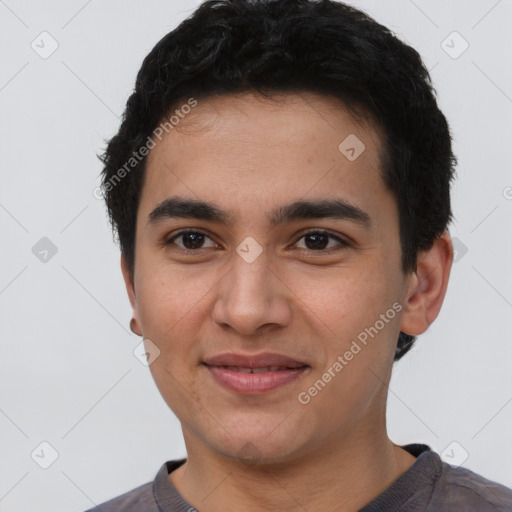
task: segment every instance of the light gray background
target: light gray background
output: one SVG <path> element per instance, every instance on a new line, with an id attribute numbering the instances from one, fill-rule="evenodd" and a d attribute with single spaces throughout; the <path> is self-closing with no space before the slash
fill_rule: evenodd
<path id="1" fill-rule="evenodd" d="M 95 155 L 115 132 L 141 62 L 156 42 L 198 6 L 196 1 L 71 0 L 57 1 L 0 0 L 0 169 L 1 175 L 0 206 L 1 246 L 0 259 L 1 357 L 0 438 L 0 511 L 78 512 L 153 479 L 162 462 L 186 455 L 178 422 L 162 400 L 148 370 L 132 353 L 141 340 L 128 330 L 131 314 L 119 267 L 119 251 L 112 241 L 103 203 L 93 196 L 101 166 Z M 512 487 L 512 371 L 512 229 L 512 182 L 511 163 L 512 107 L 511 50 L 512 2 L 508 0 L 405 0 L 385 1 L 353 1 L 420 51 L 438 89 L 440 105 L 451 125 L 460 166 L 453 192 L 455 219 L 450 231 L 458 240 L 458 255 L 441 316 L 407 356 L 395 366 L 389 397 L 389 433 L 396 443 L 424 442 L 455 463 L 469 455 L 462 465 Z M 43 263 L 31 250 L 42 237 L 48 237 L 59 251 Z M 51 49 L 51 40 L 40 35 L 45 30 L 59 43 L 57 50 L 44 60 L 30 45 Z M 37 465 L 52 455 L 44 440 L 58 452 L 58 459 L 46 470 Z M 451 32 L 457 31 L 470 46 L 457 58 L 464 42 Z"/>

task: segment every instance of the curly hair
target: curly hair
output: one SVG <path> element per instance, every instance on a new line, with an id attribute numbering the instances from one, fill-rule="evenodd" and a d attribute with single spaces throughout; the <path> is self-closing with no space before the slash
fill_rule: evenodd
<path id="1" fill-rule="evenodd" d="M 308 91 L 340 98 L 352 114 L 369 118 L 384 136 L 380 156 L 383 180 L 397 201 L 402 264 L 404 272 L 415 271 L 419 251 L 428 250 L 451 221 L 450 186 L 457 161 L 452 152 L 452 140 L 447 120 L 438 107 L 430 76 L 418 52 L 398 39 L 391 31 L 358 9 L 334 0 L 207 0 L 176 28 L 163 37 L 145 58 L 138 73 L 134 91 L 128 99 L 118 133 L 111 138 L 104 153 L 99 157 L 103 163 L 102 190 L 113 231 L 133 276 L 135 261 L 135 236 L 137 211 L 144 180 L 146 158 L 138 150 L 146 144 L 150 135 L 173 109 L 193 98 L 202 100 L 214 95 L 256 92 L 268 96 L 273 93 Z M 401 358 L 413 345 L 416 337 L 400 332 L 394 361 Z"/>

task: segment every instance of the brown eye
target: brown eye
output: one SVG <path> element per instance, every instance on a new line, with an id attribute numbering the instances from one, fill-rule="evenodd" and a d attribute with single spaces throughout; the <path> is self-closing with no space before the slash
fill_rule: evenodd
<path id="1" fill-rule="evenodd" d="M 216 247 L 217 245 L 212 239 L 202 232 L 190 230 L 186 230 L 178 233 L 171 238 L 166 241 L 165 244 L 166 246 L 175 245 L 180 249 L 188 253 L 194 252 L 198 252 L 202 249 L 206 248 L 204 244 L 206 240 L 211 240 L 212 244 L 214 244 L 209 247 Z M 180 241 L 180 243 L 176 243 L 176 241 Z"/>
<path id="2" fill-rule="evenodd" d="M 349 246 L 348 242 L 337 236 L 325 231 L 312 231 L 303 235 L 299 240 L 304 239 L 304 247 L 298 247 L 300 249 L 319 252 L 323 251 L 326 252 L 331 249 L 342 248 Z M 330 245 L 329 247 L 329 239 L 334 240 L 338 244 Z"/>
<path id="3" fill-rule="evenodd" d="M 180 237 L 186 249 L 197 249 L 201 248 L 201 247 L 204 242 L 205 235 L 198 233 L 185 233 L 180 235 Z"/>

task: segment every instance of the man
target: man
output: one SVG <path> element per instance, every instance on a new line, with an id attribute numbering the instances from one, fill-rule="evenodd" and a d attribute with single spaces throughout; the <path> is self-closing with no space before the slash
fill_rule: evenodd
<path id="1" fill-rule="evenodd" d="M 164 463 L 154 480 L 95 508 L 102 511 L 326 511 L 512 511 L 512 491 L 466 469 L 451 467 L 425 444 L 395 445 L 386 432 L 386 399 L 393 362 L 401 358 L 438 315 L 446 290 L 454 252 L 446 228 L 451 219 L 450 186 L 456 162 L 446 119 L 438 108 L 428 74 L 418 54 L 365 14 L 342 3 L 325 0 L 210 0 L 157 44 L 144 61 L 118 134 L 111 140 L 104 155 L 103 187 L 111 221 L 120 241 L 122 270 L 133 311 L 132 331 L 144 338 L 150 369 L 163 398 L 181 422 L 188 458 Z"/>

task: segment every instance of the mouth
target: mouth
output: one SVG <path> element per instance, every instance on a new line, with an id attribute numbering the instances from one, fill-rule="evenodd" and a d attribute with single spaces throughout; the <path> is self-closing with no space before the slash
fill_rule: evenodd
<path id="1" fill-rule="evenodd" d="M 235 354 L 223 354 L 207 359 L 202 363 L 217 384 L 231 391 L 247 395 L 259 395 L 270 392 L 297 380 L 311 367 L 307 364 L 283 355 L 267 353 L 254 356 Z"/>
<path id="2" fill-rule="evenodd" d="M 223 368 L 227 370 L 235 372 L 248 373 L 264 373 L 291 370 L 295 370 L 306 367 L 305 365 L 297 368 L 293 368 L 282 366 L 275 366 L 252 368 L 248 367 L 226 366 L 214 366 L 217 368 Z"/>

